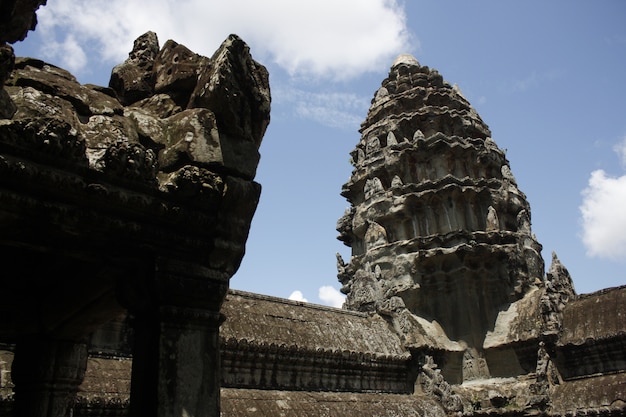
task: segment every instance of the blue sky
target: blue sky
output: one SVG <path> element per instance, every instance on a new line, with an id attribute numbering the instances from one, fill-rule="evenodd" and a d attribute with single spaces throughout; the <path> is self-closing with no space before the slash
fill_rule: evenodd
<path id="1" fill-rule="evenodd" d="M 474 1 L 306 0 L 227 1 L 187 0 L 51 0 L 39 10 L 39 28 L 14 46 L 17 56 L 34 56 L 70 70 L 81 82 L 107 85 L 112 67 L 125 60 L 135 38 L 149 30 L 157 32 L 161 45 L 170 38 L 208 57 L 231 32 L 240 35 L 249 45 L 254 58 L 268 67 L 273 98 L 271 122 L 261 147 L 261 160 L 256 179 L 264 188 L 252 226 L 242 267 L 231 281 L 231 288 L 331 305 L 339 301 L 335 252 L 349 260 L 349 249 L 336 239 L 335 224 L 349 204 L 338 194 L 351 173 L 349 154 L 359 139 L 358 128 L 365 117 L 372 97 L 398 53 L 412 53 L 422 64 L 438 69 L 446 80 L 457 85 L 489 126 L 499 147 L 506 150 L 513 174 L 531 204 L 533 231 L 544 248 L 542 253 L 548 268 L 553 250 L 568 269 L 580 294 L 626 283 L 626 33 L 626 1 Z"/>

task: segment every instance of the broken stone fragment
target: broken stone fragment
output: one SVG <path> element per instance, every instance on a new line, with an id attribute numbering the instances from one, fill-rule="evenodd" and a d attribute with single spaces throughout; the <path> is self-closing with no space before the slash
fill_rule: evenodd
<path id="1" fill-rule="evenodd" d="M 168 94 L 156 94 L 152 96 L 135 103 L 130 108 L 138 108 L 150 113 L 159 118 L 166 118 L 183 110 Z"/>
<path id="2" fill-rule="evenodd" d="M 98 171 L 106 171 L 108 158 L 106 157 L 108 148 L 117 144 L 123 143 L 130 144 L 139 144 L 138 139 L 137 132 L 130 120 L 122 116 L 118 116 L 92 115 L 85 123 L 81 123 L 78 128 L 87 145 L 87 155 L 90 163 L 90 167 Z"/>
<path id="3" fill-rule="evenodd" d="M 133 121 L 140 140 L 146 145 L 159 150 L 159 165 L 161 170 L 170 172 L 187 164 L 193 164 L 211 168 L 220 172 L 226 172 L 246 178 L 252 178 L 255 174 L 255 168 L 250 168 L 250 162 L 258 163 L 259 153 L 254 144 L 247 142 L 238 142 L 229 140 L 218 132 L 216 117 L 212 111 L 204 108 L 188 109 L 164 119 L 156 117 L 150 112 L 144 108 L 131 107 L 126 110 L 126 117 Z"/>
<path id="4" fill-rule="evenodd" d="M 197 54 L 171 39 L 154 55 L 158 42 L 154 33 L 148 32 L 137 39 L 127 61 L 114 69 L 110 84 L 120 98 L 131 97 L 132 104 L 124 109 L 124 114 L 136 123 L 139 142 L 158 151 L 161 170 L 170 171 L 189 163 L 199 164 L 221 172 L 231 173 L 246 179 L 254 178 L 260 156 L 258 150 L 262 138 L 269 123 L 270 102 L 269 77 L 266 68 L 253 60 L 247 45 L 236 35 L 229 36 L 216 52 L 211 59 Z M 139 92 L 131 89 L 138 81 L 152 83 L 152 90 L 146 87 Z M 144 95 L 153 90 L 153 95 L 134 100 Z"/>
<path id="5" fill-rule="evenodd" d="M 191 93 L 196 86 L 199 72 L 208 66 L 209 59 L 193 52 L 183 45 L 172 40 L 168 40 L 156 56 L 154 60 L 153 74 L 154 78 L 154 89 L 155 93 L 168 93 L 180 106 L 185 106 L 189 99 Z"/>
<path id="6" fill-rule="evenodd" d="M 158 151 L 164 147 L 164 141 L 163 137 L 166 124 L 165 120 L 157 116 L 148 109 L 141 107 L 135 107 L 133 106 L 124 108 L 124 117 L 130 120 L 137 132 L 138 140 L 146 146 L 156 151 Z"/>
<path id="7" fill-rule="evenodd" d="M 160 153 L 159 158 L 160 168 L 165 171 L 170 171 L 188 163 L 193 163 L 223 165 L 223 160 L 219 137 L 216 124 L 215 116 L 209 109 L 188 109 L 167 119 L 164 135 L 160 139 L 165 147 Z"/>
<path id="8" fill-rule="evenodd" d="M 269 122 L 270 112 L 270 103 L 269 76 L 266 68 L 252 59 L 247 45 L 237 35 L 231 35 L 222 44 L 211 59 L 211 65 L 204 67 L 189 101 L 189 107 L 202 107 L 212 109 L 215 113 L 221 135 L 237 141 L 250 141 L 258 148 Z"/>
<path id="9" fill-rule="evenodd" d="M 107 94 L 79 83 L 73 75 L 67 71 L 39 60 L 28 58 L 17 58 L 13 75 L 7 82 L 7 86 L 26 87 L 31 87 L 45 93 L 65 100 L 72 104 L 77 114 L 86 117 L 97 114 L 113 116 L 114 114 L 121 115 L 124 111 L 119 101 Z"/>
<path id="10" fill-rule="evenodd" d="M 128 105 L 152 95 L 154 89 L 153 66 L 155 58 L 159 51 L 159 45 L 157 35 L 153 32 L 148 32 L 135 40 L 133 48 L 125 62 L 114 67 L 111 74 L 109 85 L 117 94 L 120 101 L 123 105 Z"/>
<path id="11" fill-rule="evenodd" d="M 69 101 L 65 100 L 53 95 L 44 93 L 36 88 L 30 87 L 19 87 L 7 86 L 6 90 L 17 107 L 17 110 L 13 116 L 14 120 L 44 117 L 55 117 L 66 121 L 70 121 L 73 125 L 77 124 L 76 116 L 74 108 Z"/>

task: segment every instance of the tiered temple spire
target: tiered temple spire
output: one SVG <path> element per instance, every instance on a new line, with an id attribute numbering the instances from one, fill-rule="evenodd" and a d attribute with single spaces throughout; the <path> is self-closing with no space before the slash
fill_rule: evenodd
<path id="1" fill-rule="evenodd" d="M 339 278 L 347 295 L 345 308 L 382 313 L 392 311 L 395 322 L 408 341 L 416 339 L 411 333 L 420 332 L 431 338 L 430 344 L 444 343 L 446 350 L 469 351 L 472 357 L 480 354 L 486 333 L 494 324 L 499 312 L 510 303 L 522 298 L 529 289 L 544 278 L 544 263 L 540 254 L 541 246 L 530 231 L 530 208 L 525 196 L 518 188 L 505 155 L 492 140 L 490 130 L 456 86 L 452 86 L 435 70 L 422 65 L 411 55 L 401 55 L 394 63 L 387 78 L 375 94 L 367 118 L 361 127 L 361 139 L 351 154 L 355 170 L 341 193 L 352 204 L 338 223 L 339 239 L 352 248 L 352 256 L 348 264 L 338 258 Z M 410 314 L 410 321 L 423 324 L 410 326 L 400 324 L 399 316 Z M 428 324 L 441 327 L 441 331 L 428 332 Z"/>

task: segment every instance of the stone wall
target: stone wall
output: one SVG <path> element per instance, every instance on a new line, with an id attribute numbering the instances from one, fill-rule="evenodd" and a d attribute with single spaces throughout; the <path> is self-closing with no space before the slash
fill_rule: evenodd
<path id="1" fill-rule="evenodd" d="M 222 384 L 226 387 L 291 390 L 412 393 L 416 370 L 410 354 L 402 345 L 398 337 L 389 331 L 386 322 L 379 317 L 373 317 L 363 314 L 236 291 L 230 291 L 221 312 L 227 317 L 221 328 L 222 344 Z"/>
<path id="2" fill-rule="evenodd" d="M 252 217 L 259 199 L 260 185 L 254 182 L 261 141 L 269 122 L 270 96 L 267 70 L 251 58 L 248 46 L 235 35 L 229 36 L 211 58 L 200 56 L 171 40 L 160 47 L 155 33 L 149 32 L 137 39 L 128 59 L 113 70 L 110 88 L 80 84 L 69 72 L 34 58 L 15 58 L 9 43 L 23 38 L 36 22 L 35 11 L 42 2 L 7 0 L 0 1 L 0 153 L 0 250 L 6 271 L 20 271 L 0 277 L 3 299 L 0 309 L 0 343 L 14 347 L 11 376 L 15 416 L 63 416 L 72 414 L 75 395 L 86 373 L 88 336 L 99 327 L 126 312 L 133 314 L 131 415 L 180 416 L 181 410 L 194 415 L 219 415 L 219 341 L 220 309 L 229 281 L 241 263 Z"/>
<path id="3" fill-rule="evenodd" d="M 564 379 L 573 379 L 587 375 L 623 373 L 626 368 L 626 330 L 625 326 L 626 318 L 626 286 L 599 291 L 592 294 L 587 294 L 566 305 L 563 312 L 563 329 L 557 343 L 557 367 L 561 370 L 561 374 Z"/>
<path id="4" fill-rule="evenodd" d="M 591 415 L 619 416 L 624 414 L 626 389 L 624 367 L 624 332 L 617 319 L 623 314 L 626 286 L 580 296 L 568 303 L 562 330 L 555 344 L 546 348 L 526 341 L 526 351 L 533 369 L 514 369 L 517 359 L 505 349 L 521 350 L 524 343 L 515 340 L 487 349 L 488 355 L 496 355 L 502 361 L 512 357 L 513 362 L 499 366 L 514 368 L 507 374 L 488 379 L 474 379 L 461 385 L 445 383 L 434 362 L 423 362 L 400 347 L 398 335 L 374 316 L 237 291 L 228 292 L 223 308 L 226 319 L 221 330 L 222 383 L 221 398 L 223 416 L 253 415 L 266 416 L 281 415 L 316 416 L 323 412 L 333 415 L 379 416 L 384 415 L 410 416 L 441 415 L 453 409 L 462 410 L 464 415 L 495 415 L 524 416 L 541 414 L 553 416 Z M 75 416 L 122 416 L 128 414 L 132 359 L 124 350 L 128 340 L 132 340 L 132 327 L 126 327 L 118 320 L 96 332 L 91 339 L 90 357 L 74 410 Z M 10 368 L 14 353 L 6 349 L 0 352 L 0 416 L 9 416 L 12 405 Z M 605 329 L 593 337 L 571 343 L 571 335 L 584 329 L 584 322 L 568 319 L 580 315 L 590 318 L 587 322 L 607 319 L 614 324 L 594 330 Z M 518 317 L 527 326 L 526 315 Z M 382 414 L 385 406 L 390 414 Z M 416 385 L 407 391 L 407 384 Z M 607 351 L 613 359 L 607 360 Z"/>

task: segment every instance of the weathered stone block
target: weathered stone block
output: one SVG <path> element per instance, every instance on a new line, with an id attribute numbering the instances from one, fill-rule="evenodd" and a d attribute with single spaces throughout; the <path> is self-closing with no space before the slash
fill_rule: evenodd
<path id="1" fill-rule="evenodd" d="M 196 85 L 200 70 L 208 64 L 209 59 L 193 52 L 186 47 L 172 40 L 168 40 L 163 46 L 155 58 L 153 66 L 154 82 L 154 91 L 157 93 L 167 93 L 174 98 L 176 102 L 182 105 L 186 104 L 189 99 L 189 95 Z"/>
<path id="2" fill-rule="evenodd" d="M 154 81 L 153 66 L 155 58 L 159 51 L 159 47 L 157 35 L 153 32 L 148 32 L 135 40 L 133 48 L 125 62 L 114 67 L 111 74 L 109 85 L 117 94 L 117 96 L 123 105 L 128 105 L 151 96 L 154 90 Z"/>
<path id="3" fill-rule="evenodd" d="M 250 55 L 248 46 L 236 35 L 231 35 L 220 47 L 212 57 L 210 66 L 204 67 L 189 101 L 189 107 L 205 107 L 211 109 L 215 112 L 221 134 L 232 140 L 251 142 L 258 148 L 269 122 L 270 98 L 268 76 L 267 70 L 253 60 Z"/>

